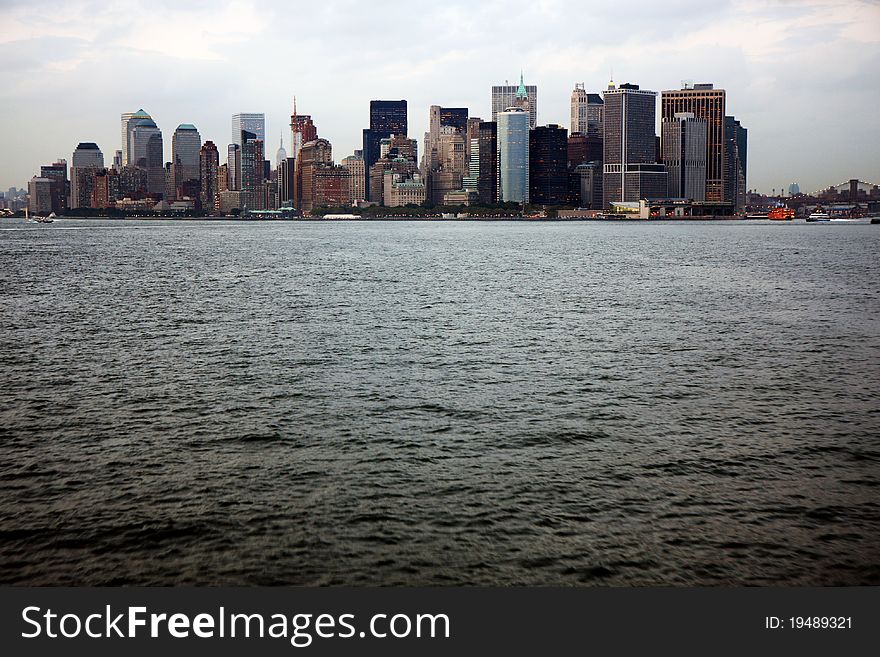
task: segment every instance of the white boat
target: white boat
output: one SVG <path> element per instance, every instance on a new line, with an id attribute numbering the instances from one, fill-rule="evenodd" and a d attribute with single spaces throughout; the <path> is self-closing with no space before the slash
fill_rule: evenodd
<path id="1" fill-rule="evenodd" d="M 807 218 L 807 222 L 829 222 L 831 218 L 827 212 L 821 211 L 813 211 Z"/>

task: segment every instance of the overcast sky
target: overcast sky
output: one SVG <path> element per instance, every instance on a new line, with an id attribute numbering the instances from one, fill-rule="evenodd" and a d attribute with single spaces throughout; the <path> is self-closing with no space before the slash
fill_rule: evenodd
<path id="1" fill-rule="evenodd" d="M 163 131 L 166 161 L 170 159 L 171 136 L 178 123 L 192 123 L 224 152 L 231 135 L 231 115 L 236 112 L 265 112 L 267 119 L 267 152 L 273 161 L 281 134 L 287 147 L 293 95 L 300 113 L 312 114 L 320 136 L 331 141 L 335 161 L 360 148 L 361 130 L 368 125 L 369 99 L 407 99 L 410 136 L 422 141 L 430 104 L 469 107 L 471 115 L 490 120 L 490 87 L 525 73 L 526 83 L 538 85 L 538 123 L 569 125 L 569 97 L 575 82 L 584 82 L 589 91 L 603 91 L 610 77 L 656 91 L 679 88 L 682 80 L 709 82 L 727 90 L 727 107 L 749 130 L 748 187 L 767 192 L 797 181 L 803 191 L 811 191 L 855 177 L 880 184 L 880 0 L 754 1 L 659 0 L 601 1 L 361 0 L 282 1 L 210 0 L 132 2 L 0 0 L 0 117 L 4 126 L 0 148 L 0 189 L 24 186 L 45 162 L 70 157 L 78 141 L 97 141 L 108 165 L 120 145 L 120 113 L 145 108 Z"/>

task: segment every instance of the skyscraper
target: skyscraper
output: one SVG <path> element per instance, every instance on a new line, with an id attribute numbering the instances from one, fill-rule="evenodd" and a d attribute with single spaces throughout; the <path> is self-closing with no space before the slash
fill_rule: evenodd
<path id="1" fill-rule="evenodd" d="M 365 193 L 364 189 L 365 185 L 366 177 L 364 169 L 364 162 L 361 151 L 357 150 L 354 154 L 341 160 L 341 165 L 348 169 L 351 173 L 350 181 L 351 189 L 351 198 L 353 202 L 363 201 L 365 197 Z"/>
<path id="2" fill-rule="evenodd" d="M 373 100 L 370 103 L 370 128 L 363 130 L 363 154 L 365 165 L 365 192 L 367 196 L 367 200 L 371 200 L 370 196 L 369 173 L 372 165 L 376 163 L 380 157 L 380 140 L 392 135 L 407 136 L 407 101 Z"/>
<path id="3" fill-rule="evenodd" d="M 726 167 L 724 121 L 726 109 L 726 92 L 722 89 L 715 89 L 713 84 L 697 84 L 678 90 L 669 90 L 661 92 L 661 120 L 672 120 L 677 113 L 692 113 L 695 118 L 707 121 L 707 161 L 706 201 L 721 202 L 725 200 L 725 171 Z"/>
<path id="4" fill-rule="evenodd" d="M 604 105 L 601 95 L 586 92 L 583 83 L 577 83 L 571 97 L 571 127 L 570 134 L 579 133 L 586 135 L 594 135 L 602 137 Z"/>
<path id="5" fill-rule="evenodd" d="M 194 180 L 198 182 L 200 173 L 200 151 L 202 144 L 199 132 L 192 124 L 180 124 L 175 131 L 172 138 L 172 160 L 175 191 L 185 182 Z"/>
<path id="6" fill-rule="evenodd" d="M 725 116 L 725 157 L 726 161 L 725 174 L 725 201 L 733 203 L 737 212 L 745 208 L 745 197 L 747 186 L 746 174 L 747 146 L 747 129 L 743 128 L 738 120 L 731 116 Z"/>
<path id="7" fill-rule="evenodd" d="M 539 126 L 529 132 L 529 199 L 531 203 L 547 205 L 558 205 L 566 202 L 568 196 L 569 180 L 567 165 L 567 130 L 555 124 Z"/>
<path id="8" fill-rule="evenodd" d="M 202 210 L 209 213 L 214 211 L 216 198 L 219 191 L 218 177 L 219 173 L 219 152 L 213 141 L 206 141 L 199 151 L 199 161 L 200 201 Z"/>
<path id="9" fill-rule="evenodd" d="M 706 158 L 707 122 L 703 119 L 698 119 L 691 113 L 676 113 L 672 119 L 664 119 L 661 124 L 661 137 L 662 159 L 667 170 L 668 182 L 668 197 L 673 198 L 682 198 L 700 201 L 705 201 L 706 171 Z"/>
<path id="10" fill-rule="evenodd" d="M 657 163 L 657 150 L 655 129 L 656 107 L 656 92 L 639 89 L 638 85 L 622 84 L 617 88 L 611 83 L 604 94 L 603 187 L 606 208 L 613 202 L 637 201 L 643 198 L 664 198 L 667 193 L 667 182 L 665 170 L 662 164 Z"/>
<path id="11" fill-rule="evenodd" d="M 228 145 L 227 152 L 227 189 L 231 191 L 241 191 L 241 147 L 237 144 L 233 143 Z"/>
<path id="12" fill-rule="evenodd" d="M 135 112 L 129 112 L 121 114 L 121 128 L 122 166 L 134 165 L 135 161 L 130 151 L 130 136 L 132 128 L 145 120 L 149 121 L 153 119 L 142 108 Z"/>
<path id="13" fill-rule="evenodd" d="M 77 147 L 72 156 L 71 163 L 71 194 L 69 208 L 86 208 L 91 207 L 91 198 L 94 187 L 94 181 L 95 173 L 104 167 L 103 155 L 98 146 L 92 142 L 81 142 Z"/>
<path id="14" fill-rule="evenodd" d="M 480 122 L 478 139 L 479 147 L 479 171 L 477 187 L 479 204 L 488 205 L 498 203 L 498 160 L 497 137 L 497 122 Z"/>
<path id="15" fill-rule="evenodd" d="M 276 168 L 281 166 L 287 157 L 287 153 L 284 147 L 283 142 L 283 135 L 280 139 L 279 148 L 276 152 L 275 164 Z"/>
<path id="16" fill-rule="evenodd" d="M 332 166 L 332 148 L 329 141 L 320 138 L 303 144 L 297 164 L 298 173 L 301 183 L 297 192 L 299 196 L 297 208 L 309 212 L 315 205 L 315 172 L 320 168 Z M 350 182 L 346 177 L 346 184 L 350 186 Z"/>
<path id="17" fill-rule="evenodd" d="M 241 186 L 241 210 L 260 210 L 265 209 L 265 192 L 263 183 L 264 177 L 264 142 L 253 133 L 247 130 L 242 130 L 240 138 L 241 143 L 240 158 Z"/>
<path id="18" fill-rule="evenodd" d="M 492 86 L 492 121 L 497 122 L 497 117 L 499 113 L 524 101 L 528 102 L 529 127 L 534 128 L 537 124 L 537 85 L 524 85 L 522 73 L 519 85 L 508 85 L 510 84 Z"/>
<path id="19" fill-rule="evenodd" d="M 232 143 L 243 146 L 242 137 L 242 131 L 246 131 L 252 133 L 255 139 L 265 142 L 265 115 L 262 113 L 237 113 L 232 116 Z"/>
<path id="20" fill-rule="evenodd" d="M 63 159 L 62 158 L 50 165 L 41 166 L 40 177 L 51 180 L 51 201 L 52 211 L 58 214 L 67 209 L 68 199 L 70 192 L 70 183 L 68 179 L 67 161 Z"/>
<path id="21" fill-rule="evenodd" d="M 315 141 L 318 137 L 317 130 L 311 116 L 306 114 L 297 114 L 296 101 L 294 97 L 293 108 L 293 113 L 290 118 L 291 139 L 290 144 L 291 145 L 289 154 L 291 158 L 297 159 L 302 145 L 310 141 Z"/>
<path id="22" fill-rule="evenodd" d="M 129 137 L 128 152 L 129 164 L 145 170 L 147 174 L 147 192 L 156 195 L 163 195 L 165 191 L 165 178 L 163 148 L 162 133 L 153 119 L 149 117 L 135 116 L 128 123 L 127 129 Z"/>
<path id="23" fill-rule="evenodd" d="M 504 202 L 529 203 L 529 113 L 518 107 L 512 107 L 497 114 L 497 148 L 499 168 L 499 187 L 498 200 Z"/>

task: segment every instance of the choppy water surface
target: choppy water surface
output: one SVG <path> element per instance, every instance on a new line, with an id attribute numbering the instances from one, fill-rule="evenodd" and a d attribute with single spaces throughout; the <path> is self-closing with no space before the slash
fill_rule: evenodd
<path id="1" fill-rule="evenodd" d="M 0 582 L 28 584 L 568 584 L 573 585 L 880 584 L 880 225 L 507 223 L 249 223 L 60 221 L 41 227 L 6 220 L 0 235 Z"/>

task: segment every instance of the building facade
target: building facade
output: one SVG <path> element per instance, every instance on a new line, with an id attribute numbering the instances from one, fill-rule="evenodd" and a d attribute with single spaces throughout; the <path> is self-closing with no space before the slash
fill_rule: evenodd
<path id="1" fill-rule="evenodd" d="M 672 120 L 677 113 L 692 113 L 695 118 L 705 120 L 707 125 L 706 186 L 706 202 L 723 202 L 725 198 L 725 171 L 727 167 L 725 148 L 725 131 L 724 120 L 726 109 L 726 92 L 722 89 L 715 89 L 713 84 L 697 84 L 678 90 L 669 90 L 661 92 L 661 120 Z"/>
<path id="2" fill-rule="evenodd" d="M 480 123 L 478 136 L 479 156 L 477 190 L 479 203 L 485 205 L 491 205 L 498 202 L 498 160 L 497 137 L 497 122 L 491 121 Z"/>
<path id="3" fill-rule="evenodd" d="M 663 119 L 661 126 L 662 159 L 667 171 L 668 181 L 667 197 L 706 201 L 706 187 L 707 123 L 704 119 L 696 118 L 692 112 L 676 113 L 672 119 Z"/>
<path id="4" fill-rule="evenodd" d="M 242 135 L 242 130 L 254 134 L 255 138 L 265 143 L 265 115 L 262 113 L 237 113 L 232 116 L 232 122 L 231 129 L 232 137 L 231 142 L 241 147 L 243 146 Z"/>
<path id="5" fill-rule="evenodd" d="M 206 141 L 199 151 L 199 165 L 200 171 L 199 175 L 200 191 L 199 197 L 202 210 L 209 213 L 214 212 L 217 208 L 217 196 L 219 192 L 219 152 L 215 144 L 211 141 Z"/>
<path id="6" fill-rule="evenodd" d="M 37 177 L 35 176 L 28 182 L 28 206 L 30 213 L 38 215 L 45 215 L 53 212 L 52 203 L 52 180 L 48 178 Z"/>
<path id="7" fill-rule="evenodd" d="M 611 202 L 633 202 L 643 198 L 664 198 L 667 191 L 666 173 L 663 165 L 657 162 L 657 143 L 655 127 L 656 111 L 656 92 L 639 89 L 639 85 L 623 84 L 616 88 L 612 83 L 604 94 L 603 155 L 603 179 L 604 207 L 610 207 Z"/>
<path id="8" fill-rule="evenodd" d="M 81 142 L 77 147 L 72 156 L 70 173 L 71 179 L 69 207 L 73 209 L 91 207 L 91 197 L 94 186 L 95 173 L 104 167 L 103 155 L 98 146 L 92 142 Z"/>
<path id="9" fill-rule="evenodd" d="M 172 163 L 175 193 L 181 185 L 188 181 L 199 181 L 200 171 L 200 152 L 202 145 L 201 137 L 195 126 L 191 124 L 180 124 L 175 131 L 172 138 Z"/>
<path id="10" fill-rule="evenodd" d="M 364 188 L 366 179 L 366 175 L 364 169 L 364 160 L 361 151 L 355 151 L 355 153 L 342 159 L 340 164 L 351 172 L 350 181 L 352 202 L 357 203 L 365 200 L 365 193 Z"/>
<path id="11" fill-rule="evenodd" d="M 528 104 L 529 124 L 530 129 L 536 127 L 537 123 L 537 85 L 525 85 L 521 74 L 520 85 L 505 84 L 492 86 L 491 94 L 492 112 L 492 121 L 497 122 L 497 118 L 500 113 L 505 111 L 510 107 L 516 106 L 518 94 L 521 102 L 523 93 Z"/>
<path id="12" fill-rule="evenodd" d="M 369 182 L 370 169 L 380 158 L 380 140 L 389 137 L 393 134 L 405 137 L 408 133 L 407 116 L 407 100 L 371 100 L 370 105 L 370 128 L 363 130 L 363 155 L 365 166 L 365 191 L 368 200 L 372 200 Z"/>
<path id="13" fill-rule="evenodd" d="M 529 132 L 529 202 L 544 205 L 557 205 L 567 203 L 569 188 L 568 161 L 568 139 L 567 130 L 555 124 L 539 126 Z"/>
<path id="14" fill-rule="evenodd" d="M 41 166 L 40 177 L 51 180 L 52 208 L 52 212 L 60 214 L 67 209 L 67 205 L 70 192 L 70 183 L 68 179 L 67 161 L 63 159 L 62 158 L 50 165 Z"/>
<path id="15" fill-rule="evenodd" d="M 529 113 L 522 108 L 512 107 L 497 114 L 497 158 L 499 167 L 498 186 L 498 201 L 505 202 L 529 203 Z"/>

